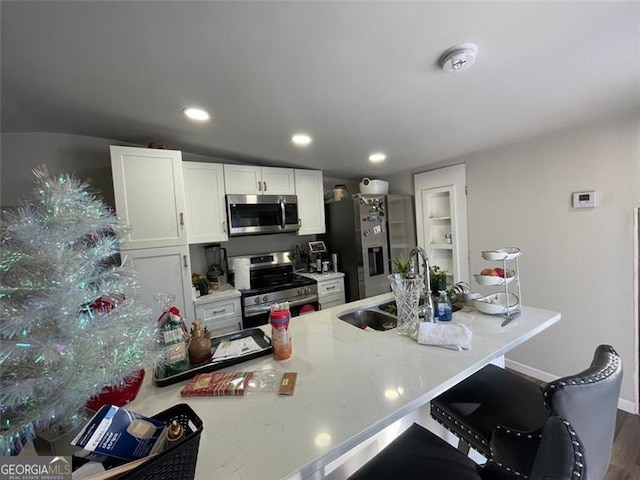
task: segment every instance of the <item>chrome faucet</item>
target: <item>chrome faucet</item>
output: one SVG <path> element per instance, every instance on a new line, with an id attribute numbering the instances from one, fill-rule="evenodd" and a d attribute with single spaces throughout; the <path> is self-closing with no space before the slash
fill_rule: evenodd
<path id="1" fill-rule="evenodd" d="M 418 274 L 417 257 L 420 256 L 422 260 L 422 265 L 424 277 L 425 296 L 425 300 L 422 306 L 419 306 L 419 312 L 424 316 L 425 321 L 434 322 L 434 309 L 433 300 L 431 296 L 431 291 L 429 271 L 429 261 L 426 252 L 420 247 L 416 247 L 411 250 L 409 257 L 409 271 L 406 278 L 416 278 Z"/>

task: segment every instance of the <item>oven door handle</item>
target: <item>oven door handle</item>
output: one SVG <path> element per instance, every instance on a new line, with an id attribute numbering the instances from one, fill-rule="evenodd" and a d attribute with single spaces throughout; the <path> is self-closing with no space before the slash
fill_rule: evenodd
<path id="1" fill-rule="evenodd" d="M 269 312 L 271 304 L 266 305 L 250 306 L 245 307 L 245 317 L 255 316 L 264 313 Z M 289 306 L 292 307 L 300 306 L 309 303 L 313 303 L 318 301 L 318 295 L 311 295 L 309 296 L 292 301 L 289 302 Z M 279 302 L 273 302 L 276 303 L 281 303 Z"/>

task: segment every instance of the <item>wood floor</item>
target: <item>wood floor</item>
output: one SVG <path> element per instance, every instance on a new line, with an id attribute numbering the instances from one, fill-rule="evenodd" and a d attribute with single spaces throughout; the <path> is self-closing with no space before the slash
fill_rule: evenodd
<path id="1" fill-rule="evenodd" d="M 624 411 L 618 410 L 612 457 L 610 465 L 604 480 L 640 480 L 640 416 L 630 414 Z"/>

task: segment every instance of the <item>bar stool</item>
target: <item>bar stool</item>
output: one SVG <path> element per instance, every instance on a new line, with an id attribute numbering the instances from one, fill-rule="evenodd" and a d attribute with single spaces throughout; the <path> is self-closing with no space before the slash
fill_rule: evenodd
<path id="1" fill-rule="evenodd" d="M 568 420 L 581 438 L 587 455 L 587 480 L 601 480 L 605 475 L 611 455 L 617 410 L 617 405 L 622 379 L 622 362 L 615 350 L 610 345 L 599 345 L 596 350 L 590 367 L 578 374 L 557 379 L 543 388 L 519 375 L 491 365 L 487 366 L 442 394 L 431 402 L 431 414 L 433 418 L 485 457 L 508 463 L 517 471 L 525 472 L 531 469 L 540 440 L 540 430 L 549 416 L 558 415 Z M 527 440 L 514 447 L 513 437 Z"/>
<path id="2" fill-rule="evenodd" d="M 489 461 L 483 466 L 478 465 L 465 455 L 423 427 L 414 424 L 350 477 L 349 480 L 512 480 L 524 478 L 516 473 L 507 465 Z M 534 463 L 528 475 L 531 480 L 580 480 L 584 473 L 583 450 L 580 440 L 567 421 L 559 417 L 550 417 L 545 423 Z"/>

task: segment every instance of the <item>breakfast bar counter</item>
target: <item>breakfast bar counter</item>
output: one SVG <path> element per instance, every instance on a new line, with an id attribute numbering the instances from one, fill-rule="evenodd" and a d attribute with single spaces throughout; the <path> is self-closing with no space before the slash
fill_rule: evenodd
<path id="1" fill-rule="evenodd" d="M 269 355 L 225 369 L 229 371 L 250 371 L 274 369 L 278 372 L 298 372 L 297 385 L 293 396 L 279 396 L 274 392 L 254 392 L 241 397 L 180 397 L 180 390 L 187 382 L 159 388 L 153 385 L 149 373 L 138 396 L 127 408 L 150 416 L 178 403 L 188 403 L 204 422 L 195 479 L 202 480 L 307 478 L 391 424 L 426 404 L 434 397 L 558 321 L 560 313 L 524 306 L 521 315 L 506 326 L 501 328 L 502 317 L 469 312 L 455 312 L 453 321 L 467 325 L 473 333 L 472 350 L 458 351 L 418 344 L 415 340 L 396 334 L 396 330 L 378 331 L 359 329 L 337 318 L 342 313 L 387 302 L 393 298 L 393 294 L 386 294 L 293 318 L 290 325 L 294 355 L 289 361 L 277 362 Z"/>

